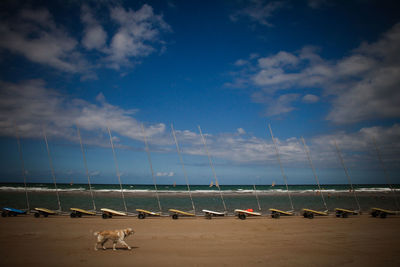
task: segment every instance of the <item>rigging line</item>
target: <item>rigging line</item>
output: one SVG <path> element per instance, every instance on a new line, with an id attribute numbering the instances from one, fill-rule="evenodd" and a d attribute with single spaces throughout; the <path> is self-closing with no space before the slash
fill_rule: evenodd
<path id="1" fill-rule="evenodd" d="M 260 212 L 261 210 L 261 209 L 258 196 L 255 184 L 253 184 L 254 192 L 255 192 L 255 196 L 257 200 L 258 208 Z"/>
<path id="2" fill-rule="evenodd" d="M 259 199 L 255 183 L 256 183 L 255 181 L 253 185 L 254 193 L 256 198 L 259 211 L 261 212 L 261 208 Z M 250 135 L 246 133 L 246 136 L 251 137 Z"/>
<path id="3" fill-rule="evenodd" d="M 25 191 L 27 206 L 28 213 L 30 210 L 30 208 L 28 194 L 26 180 L 26 173 L 24 161 L 23 157 L 22 148 L 20 141 L 20 137 L 18 133 L 18 130 L 16 125 L 14 125 L 15 129 L 15 133 L 17 140 L 19 155 L 21 166 L 22 173 L 23 177 Z"/>
<path id="4" fill-rule="evenodd" d="M 90 177 L 87 164 L 86 158 L 83 145 L 81 136 L 79 127 L 77 125 L 77 133 L 79 138 L 82 155 L 85 169 L 88 181 L 89 188 L 92 200 L 93 208 L 96 212 L 96 209 L 93 192 L 91 184 Z"/>
<path id="5" fill-rule="evenodd" d="M 182 156 L 180 150 L 178 142 L 176 136 L 174 128 L 172 122 L 171 124 L 171 128 L 172 132 L 175 142 L 177 150 L 179 156 L 183 171 L 186 182 L 187 187 L 191 201 L 192 207 L 195 214 L 195 207 L 190 188 L 187 174 L 185 168 Z"/>
<path id="6" fill-rule="evenodd" d="M 149 164 L 151 171 L 151 173 L 154 185 L 155 191 L 156 196 L 160 212 L 161 214 L 162 210 L 159 197 L 158 192 L 155 175 L 154 176 L 154 172 L 150 155 L 150 153 L 149 149 L 145 132 L 143 122 L 141 125 L 142 133 L 144 138 L 145 148 L 147 155 Z"/>
<path id="7" fill-rule="evenodd" d="M 113 144 L 111 132 L 109 127 L 107 127 L 107 128 L 109 135 L 111 145 L 116 169 L 116 174 L 118 178 L 119 183 L 124 206 L 126 212 L 128 212 L 127 209 L 125 198 L 123 191 L 120 175 L 118 164 L 114 147 L 114 144 Z"/>
<path id="8" fill-rule="evenodd" d="M 52 159 L 49 148 L 46 132 L 44 126 L 43 127 L 43 133 L 45 141 L 48 157 L 50 167 L 53 180 L 56 191 L 57 198 L 58 204 L 58 211 L 62 212 L 61 211 L 61 206 L 60 201 L 59 194 L 57 186 L 55 173 L 53 165 Z"/>
<path id="9" fill-rule="evenodd" d="M 224 207 L 224 211 L 227 212 L 227 210 L 223 196 L 220 188 L 216 173 L 212 162 L 211 157 L 209 153 L 205 138 L 204 137 L 201 130 L 200 126 L 198 126 L 199 131 L 202 138 L 203 143 L 205 147 L 206 151 L 209 161 L 216 183 L 217 188 L 218 186 L 219 193 Z"/>
<path id="10" fill-rule="evenodd" d="M 344 170 L 350 186 L 354 196 L 356 202 L 358 207 L 358 210 L 361 211 L 361 207 L 360 206 L 359 201 L 356 194 L 354 189 L 353 186 L 351 179 L 346 166 L 345 165 L 341 152 L 336 142 L 336 140 L 334 140 L 334 142 L 338 156 L 339 156 L 342 166 Z"/>
<path id="11" fill-rule="evenodd" d="M 270 130 L 271 137 L 273 141 L 276 154 L 279 164 L 282 176 L 285 183 L 286 188 L 288 196 L 292 210 L 294 210 L 294 208 L 290 192 L 288 187 L 287 178 L 284 172 L 284 170 L 281 162 L 280 155 L 276 142 L 276 141 L 273 134 L 272 129 L 270 125 L 271 124 L 268 124 L 269 132 Z"/>
<path id="12" fill-rule="evenodd" d="M 380 150 L 377 145 L 376 141 L 374 137 L 372 137 L 375 148 L 381 165 L 384 171 L 385 176 L 386 180 L 387 183 L 393 194 L 395 202 L 397 209 L 400 209 L 396 194 L 390 179 L 388 172 L 384 163 L 381 156 Z"/>
<path id="13" fill-rule="evenodd" d="M 315 170 L 314 166 L 312 162 L 308 148 L 303 137 L 301 137 L 302 143 L 303 141 L 304 149 L 306 154 L 313 172 L 313 174 L 316 180 L 322 200 L 323 200 L 323 203 L 326 209 L 327 211 L 328 209 L 328 208 L 324 198 L 323 193 L 321 189 L 318 177 Z"/>

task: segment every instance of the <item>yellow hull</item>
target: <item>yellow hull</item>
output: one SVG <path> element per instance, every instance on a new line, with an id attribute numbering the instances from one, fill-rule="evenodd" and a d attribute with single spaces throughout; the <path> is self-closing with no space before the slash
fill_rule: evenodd
<path id="1" fill-rule="evenodd" d="M 316 210 L 307 209 L 303 209 L 303 212 L 306 212 L 315 214 L 323 216 L 327 216 L 328 214 L 327 212 L 315 211 Z"/>
<path id="2" fill-rule="evenodd" d="M 114 215 L 122 216 L 126 216 L 127 214 L 123 212 L 116 211 L 111 209 L 105 208 L 101 208 L 101 211 L 105 213 L 108 213 Z"/>
<path id="3" fill-rule="evenodd" d="M 354 213 L 352 214 L 358 213 L 356 211 L 345 209 L 339 208 L 335 208 L 335 212 L 336 211 L 347 213 Z"/>
<path id="4" fill-rule="evenodd" d="M 169 209 L 169 212 L 176 214 L 178 214 L 188 216 L 195 216 L 195 214 L 191 213 L 178 210 L 174 209 Z"/>
<path id="5" fill-rule="evenodd" d="M 159 216 L 162 214 L 154 212 L 153 212 L 146 210 L 140 209 L 136 209 L 137 212 L 142 213 L 149 214 L 147 215 Z"/>
<path id="6" fill-rule="evenodd" d="M 239 213 L 248 215 L 257 216 L 261 216 L 261 213 L 256 212 L 252 212 L 244 210 L 239 209 L 235 209 L 234 211 L 235 213 Z"/>
<path id="7" fill-rule="evenodd" d="M 387 210 L 379 208 L 371 208 L 372 213 L 374 211 L 376 211 L 386 213 L 392 215 L 394 215 L 398 213 L 398 212 L 390 210 Z"/>
<path id="8" fill-rule="evenodd" d="M 42 212 L 49 214 L 53 214 L 51 215 L 56 214 L 56 212 L 45 208 L 34 208 L 34 210 L 41 212 Z"/>
<path id="9" fill-rule="evenodd" d="M 83 209 L 75 208 L 70 208 L 71 211 L 76 212 L 77 212 L 88 215 L 96 215 L 96 213 L 94 212 L 88 211 Z"/>
<path id="10" fill-rule="evenodd" d="M 279 213 L 285 215 L 291 216 L 294 215 L 292 212 L 282 211 L 282 210 L 270 208 L 269 210 L 273 213 Z"/>

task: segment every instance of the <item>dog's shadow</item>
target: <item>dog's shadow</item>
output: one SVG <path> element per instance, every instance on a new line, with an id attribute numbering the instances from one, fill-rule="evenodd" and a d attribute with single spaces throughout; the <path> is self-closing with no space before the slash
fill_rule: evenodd
<path id="1" fill-rule="evenodd" d="M 125 247 L 122 247 L 118 248 L 117 246 L 116 251 L 130 251 L 129 249 Z M 102 249 L 98 249 L 101 250 L 106 251 L 113 250 L 113 249 L 111 246 L 110 248 Z M 136 249 L 141 248 L 139 247 L 132 246 L 131 248 L 131 252 L 132 251 Z"/>

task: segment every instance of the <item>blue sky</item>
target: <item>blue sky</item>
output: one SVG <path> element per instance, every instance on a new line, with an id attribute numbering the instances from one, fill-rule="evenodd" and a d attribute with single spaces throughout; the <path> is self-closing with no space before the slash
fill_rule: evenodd
<path id="1" fill-rule="evenodd" d="M 111 129 L 116 147 L 118 162 L 124 183 L 152 183 L 143 141 L 142 123 L 149 141 L 152 161 L 157 180 L 159 184 L 184 183 L 182 170 L 171 133 L 171 122 L 174 126 L 191 184 L 209 184 L 213 177 L 198 129 L 199 124 L 205 134 L 220 184 L 258 184 L 283 183 L 270 134 L 266 125 L 272 125 L 289 184 L 315 184 L 300 138 L 304 135 L 321 183 L 348 183 L 333 144 L 334 139 L 342 151 L 345 162 L 355 183 L 387 183 L 373 144 L 375 138 L 392 183 L 400 183 L 400 124 L 400 5 L 395 1 L 331 1 L 327 0 L 291 1 L 3 1 L 0 5 L 0 69 L 0 136 L 1 154 L 0 181 L 22 182 L 15 128 L 20 135 L 28 182 L 52 182 L 42 128 L 45 128 L 58 182 L 86 182 L 86 178 L 76 127 L 81 129 L 89 170 L 93 183 L 117 183 L 115 168 L 106 127 Z"/>

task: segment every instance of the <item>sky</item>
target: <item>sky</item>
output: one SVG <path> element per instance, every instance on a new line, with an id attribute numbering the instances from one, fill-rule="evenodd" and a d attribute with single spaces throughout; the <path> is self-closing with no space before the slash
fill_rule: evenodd
<path id="1" fill-rule="evenodd" d="M 400 4 L 396 1 L 357 0 L 353 1 L 310 0 L 298 1 L 240 1 L 59 1 L 0 1 L 0 182 L 23 182 L 24 173 L 28 182 L 52 183 L 52 166 L 58 183 L 87 183 L 87 176 L 78 133 L 79 128 L 91 183 L 118 183 L 116 167 L 124 184 L 151 184 L 153 180 L 144 142 L 146 136 L 155 179 L 158 184 L 185 184 L 184 174 L 171 129 L 173 123 L 189 184 L 207 184 L 215 180 L 199 130 L 203 133 L 219 184 L 284 184 L 274 145 L 268 126 L 272 129 L 288 184 L 316 184 L 307 156 L 308 152 L 319 179 L 323 184 L 348 184 L 341 160 L 341 156 L 353 183 L 400 184 Z M 108 128 L 111 133 L 116 155 L 116 162 L 113 157 Z M 48 140 L 50 159 L 46 149 L 45 136 Z"/>

